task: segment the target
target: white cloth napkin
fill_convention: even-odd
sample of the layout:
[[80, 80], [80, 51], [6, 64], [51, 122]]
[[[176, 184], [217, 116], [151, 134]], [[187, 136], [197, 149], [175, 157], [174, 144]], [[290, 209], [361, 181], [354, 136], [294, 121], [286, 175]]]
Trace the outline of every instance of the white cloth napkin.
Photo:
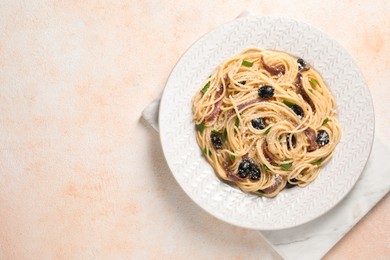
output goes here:
[[[281, 256], [285, 259], [318, 259], [322, 257], [382, 198], [390, 191], [390, 182], [381, 180], [387, 180], [390, 173], [390, 161], [386, 157], [390, 152], [390, 148], [379, 137], [375, 137], [374, 143], [370, 158], [366, 167], [356, 185], [343, 201], [331, 210], [322, 216], [306, 224], [293, 228], [275, 231], [259, 231], [263, 238], [268, 241]], [[161, 94], [147, 106], [142, 113], [142, 117], [157, 131], [159, 131], [158, 122], [159, 107]], [[237, 18], [246, 16], [251, 14], [245, 10]], [[304, 249], [305, 254], [302, 253]]]

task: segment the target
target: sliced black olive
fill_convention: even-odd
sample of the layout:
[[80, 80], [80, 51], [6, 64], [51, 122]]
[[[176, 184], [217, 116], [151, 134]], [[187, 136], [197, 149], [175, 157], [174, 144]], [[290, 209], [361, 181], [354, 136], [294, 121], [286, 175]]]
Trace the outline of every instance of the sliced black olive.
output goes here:
[[290, 144], [290, 134], [287, 134], [286, 138], [287, 144], [287, 148], [290, 149], [291, 149], [291, 146], [292, 144], [292, 147], [295, 147], [296, 143], [296, 140], [295, 135], [292, 135], [291, 140], [291, 145]]
[[246, 178], [249, 174], [251, 166], [251, 161], [248, 159], [244, 159], [239, 163], [238, 173], [241, 178]]
[[298, 70], [301, 70], [306, 67], [306, 63], [302, 58], [298, 58], [297, 60], [298, 66]]
[[298, 117], [301, 118], [304, 116], [304, 112], [302, 108], [298, 105], [295, 104], [291, 106], [291, 108]]
[[260, 130], [264, 129], [266, 127], [265, 124], [264, 119], [262, 118], [256, 118], [252, 120], [251, 119], [251, 123], [254, 128]]
[[251, 160], [247, 158], [244, 158], [240, 163], [238, 169], [238, 173], [239, 177], [244, 178], [248, 177], [248, 175], [250, 179], [255, 181], [260, 179], [261, 173], [259, 167]]
[[221, 149], [222, 147], [222, 139], [220, 134], [212, 133], [211, 134], [211, 139], [212, 143], [216, 150], [217, 149]]
[[289, 181], [294, 182], [295, 183], [299, 181], [295, 178], [293, 178], [291, 179], [286, 183], [286, 188], [292, 188], [296, 186], [298, 185], [296, 184], [290, 183]]
[[255, 181], [260, 179], [260, 174], [261, 176], [260, 170], [256, 164], [252, 163], [250, 167], [250, 170], [249, 175], [250, 179]]
[[316, 140], [316, 143], [321, 147], [329, 143], [329, 137], [328, 133], [324, 130], [322, 130], [318, 131], [318, 132]]
[[274, 88], [272, 86], [268, 85], [263, 85], [265, 86], [260, 87], [258, 91], [258, 95], [262, 98], [270, 98], [274, 96]]

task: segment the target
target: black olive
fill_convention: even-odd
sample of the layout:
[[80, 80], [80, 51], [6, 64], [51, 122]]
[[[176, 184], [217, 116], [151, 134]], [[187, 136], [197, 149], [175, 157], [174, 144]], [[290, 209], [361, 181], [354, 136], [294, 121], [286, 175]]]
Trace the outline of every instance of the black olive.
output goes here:
[[269, 98], [273, 97], [274, 93], [274, 88], [272, 86], [268, 85], [263, 85], [265, 86], [260, 87], [258, 91], [258, 95], [262, 98]]
[[301, 118], [304, 116], [304, 112], [302, 108], [298, 105], [295, 104], [291, 106], [291, 108], [298, 117]]
[[239, 81], [238, 83], [242, 84], [243, 85], [247, 84], [246, 83], [246, 81]]
[[[289, 149], [291, 148], [289, 138], [290, 140], [290, 135], [289, 133], [286, 137], [287, 144], [287, 148]], [[295, 147], [296, 141], [295, 135], [292, 135], [291, 140], [292, 147]]]
[[[294, 183], [287, 182], [286, 184], [286, 188], [291, 188], [297, 186], [297, 184], [292, 184]], [[291, 179], [289, 180], [295, 183], [299, 181], [295, 178], [291, 178], [293, 179]]]
[[302, 58], [298, 58], [297, 60], [298, 66], [298, 70], [301, 70], [306, 67], [306, 63]]
[[241, 161], [239, 165], [238, 172], [239, 176], [242, 178], [246, 178], [248, 175], [250, 171], [251, 165], [251, 161], [249, 159], [245, 159]]
[[256, 129], [261, 130], [265, 128], [265, 126], [266, 128], [265, 123], [263, 118], [254, 118], [256, 119], [252, 119], [251, 122], [252, 126]]
[[322, 130], [318, 131], [318, 132], [316, 140], [316, 143], [321, 147], [329, 143], [329, 137], [328, 133], [324, 130]]
[[222, 140], [221, 135], [215, 133], [211, 133], [211, 139], [212, 143], [216, 150], [217, 149], [221, 149], [222, 147]]
[[248, 175], [250, 179], [255, 181], [260, 179], [261, 173], [259, 167], [251, 160], [247, 158], [241, 161], [238, 168], [238, 173], [239, 177], [244, 178], [248, 177]]
[[260, 179], [260, 174], [261, 176], [260, 170], [256, 164], [252, 163], [250, 169], [249, 175], [250, 179], [255, 181]]

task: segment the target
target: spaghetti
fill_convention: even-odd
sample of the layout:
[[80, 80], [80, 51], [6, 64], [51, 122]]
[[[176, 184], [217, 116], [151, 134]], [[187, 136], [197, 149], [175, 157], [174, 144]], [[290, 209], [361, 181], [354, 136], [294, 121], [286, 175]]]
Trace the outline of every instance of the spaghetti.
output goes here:
[[193, 113], [197, 131], [196, 136], [198, 144], [219, 178], [235, 184], [243, 191], [256, 193], [268, 197], [275, 197], [282, 189], [297, 186], [304, 187], [316, 179], [322, 166], [330, 159], [341, 135], [341, 128], [335, 116], [335, 101], [320, 75], [303, 60], [282, 52], [250, 48], [222, 63], [209, 78], [207, 82], [196, 95], [193, 102]]

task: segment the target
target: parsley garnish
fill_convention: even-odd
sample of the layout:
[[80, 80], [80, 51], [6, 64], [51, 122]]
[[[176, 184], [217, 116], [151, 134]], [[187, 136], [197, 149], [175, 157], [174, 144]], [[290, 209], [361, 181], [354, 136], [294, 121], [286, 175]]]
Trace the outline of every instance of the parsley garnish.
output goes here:
[[263, 133], [264, 135], [268, 134], [272, 127], [272, 126], [268, 128], [267, 128], [265, 132]]
[[266, 194], [261, 190], [258, 190], [254, 192], [256, 194], [262, 197], [263, 196]]
[[222, 132], [215, 130], [210, 131], [215, 134], [222, 135]]
[[280, 166], [281, 168], [286, 171], [290, 169], [292, 167], [293, 163], [291, 162], [292, 163], [288, 163], [282, 164]]
[[295, 105], [296, 104], [288, 100], [283, 100], [283, 103], [289, 107], [291, 108], [291, 107]]
[[313, 165], [320, 165], [322, 162], [322, 158], [321, 158], [316, 161], [312, 162]]
[[210, 86], [210, 81], [202, 88], [201, 92], [204, 94], [206, 93]]
[[207, 151], [208, 151], [208, 155], [211, 156], [212, 154], [210, 150], [209, 151], [207, 147], [204, 147], [202, 150], [203, 154], [206, 156], [207, 155]]
[[252, 67], [253, 65], [253, 63], [245, 60], [243, 60], [242, 65], [248, 67]]
[[205, 123], [203, 122], [200, 124], [196, 125], [196, 129], [201, 133], [203, 133], [203, 132], [205, 128]]
[[315, 85], [319, 85], [318, 81], [316, 79], [312, 78], [310, 78], [310, 82], [314, 84]]

